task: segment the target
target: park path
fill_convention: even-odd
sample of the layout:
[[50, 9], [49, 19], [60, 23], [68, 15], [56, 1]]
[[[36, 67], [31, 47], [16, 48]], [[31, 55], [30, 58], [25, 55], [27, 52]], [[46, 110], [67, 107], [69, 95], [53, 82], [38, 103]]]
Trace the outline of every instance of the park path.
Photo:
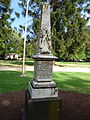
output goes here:
[[[90, 68], [86, 68], [72, 67], [62, 67], [54, 65], [53, 67], [53, 71], [56, 72], [60, 72], [58, 71], [63, 72], [83, 72], [90, 73]], [[20, 66], [0, 66], [0, 71], [21, 71], [22, 69], [22, 67]], [[34, 67], [32, 66], [26, 66], [25, 70], [28, 71], [34, 71]]]

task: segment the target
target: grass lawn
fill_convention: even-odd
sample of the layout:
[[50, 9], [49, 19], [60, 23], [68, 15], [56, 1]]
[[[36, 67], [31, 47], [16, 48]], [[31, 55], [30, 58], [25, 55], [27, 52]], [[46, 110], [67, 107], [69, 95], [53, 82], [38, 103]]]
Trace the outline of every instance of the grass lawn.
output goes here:
[[[54, 72], [53, 75], [53, 79], [56, 83], [58, 88], [61, 90], [72, 91], [84, 93], [90, 94], [90, 73], [81, 73], [65, 72]], [[20, 75], [21, 73], [18, 71], [0, 71], [0, 93], [5, 92], [14, 91], [18, 90], [27, 89], [28, 87], [28, 83], [33, 77], [33, 72], [26, 72], [27, 76], [26, 78], [21, 78]]]
[[62, 67], [81, 67], [79, 68], [88, 67], [89, 69], [90, 65], [90, 62], [56, 62], [55, 61], [56, 65], [60, 65]]
[[13, 91], [18, 90], [27, 89], [28, 83], [29, 82], [32, 77], [33, 79], [33, 72], [27, 72], [27, 77], [26, 78], [22, 78], [20, 77], [21, 73], [22, 72], [17, 71], [19, 72], [15, 71], [0, 71], [0, 93], [5, 92]]
[[86, 73], [74, 72], [54, 72], [53, 75], [53, 79], [56, 83], [57, 87], [62, 90], [69, 91], [73, 91], [77, 92], [90, 94], [90, 73]]
[[[79, 67], [83, 68], [84, 67], [88, 67], [89, 69], [90, 65], [90, 62], [55, 62], [56, 65], [60, 65], [62, 67]], [[0, 66], [18, 66], [22, 65], [22, 61], [18, 60], [0, 60]], [[29, 66], [33, 66], [34, 65], [34, 61], [27, 61], [26, 60], [25, 65]]]
[[[0, 60], [0, 66], [18, 66], [23, 64], [23, 62], [19, 60]], [[34, 64], [34, 62], [32, 61], [28, 61], [24, 63], [26, 64], [25, 65], [33, 66]]]

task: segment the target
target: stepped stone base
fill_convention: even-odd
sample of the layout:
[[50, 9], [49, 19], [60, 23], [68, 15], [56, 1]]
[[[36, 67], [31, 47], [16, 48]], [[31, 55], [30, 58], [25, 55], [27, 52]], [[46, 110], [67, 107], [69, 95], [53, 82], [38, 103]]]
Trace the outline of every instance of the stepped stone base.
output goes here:
[[35, 89], [31, 83], [29, 83], [29, 92], [31, 96], [31, 99], [46, 98], [54, 98], [58, 97], [58, 89], [55, 87], [50, 87], [52, 88], [49, 87], [45, 87], [47, 88], [43, 87], [39, 88], [35, 87]]
[[45, 98], [41, 99], [31, 99], [31, 97], [29, 91], [26, 91], [25, 96], [25, 109], [23, 109], [22, 114], [22, 119], [25, 120], [57, 120], [59, 119], [60, 111], [61, 102], [60, 98], [52, 98], [54, 99], [50, 98], [46, 99]]
[[[48, 82], [42, 82], [32, 81], [31, 83], [34, 88], [53, 88], [54, 87], [55, 88], [56, 87], [56, 83], [52, 81]], [[30, 83], [29, 82], [29, 84], [30, 84]]]

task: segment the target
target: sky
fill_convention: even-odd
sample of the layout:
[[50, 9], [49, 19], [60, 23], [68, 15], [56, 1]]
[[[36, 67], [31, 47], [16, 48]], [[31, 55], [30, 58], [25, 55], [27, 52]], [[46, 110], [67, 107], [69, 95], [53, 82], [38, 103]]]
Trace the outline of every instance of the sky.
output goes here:
[[13, 29], [15, 27], [19, 28], [20, 23], [22, 26], [25, 22], [25, 18], [21, 15], [20, 14], [20, 18], [17, 18], [14, 13], [15, 11], [21, 13], [21, 9], [22, 10], [18, 5], [17, 2], [19, 2], [19, 0], [11, 0], [11, 8], [13, 8], [13, 12], [11, 16], [13, 19], [15, 16], [15, 20], [12, 24]]
[[[15, 27], [19, 28], [19, 25], [24, 25], [25, 23], [25, 19], [20, 13], [20, 18], [16, 18], [15, 14], [14, 13], [15, 11], [21, 13], [21, 9], [22, 10], [18, 5], [17, 2], [19, 2], [19, 0], [11, 0], [11, 8], [15, 9], [14, 10], [11, 17], [15, 17], [15, 20], [12, 24], [13, 29]], [[88, 25], [90, 25], [90, 21], [89, 19]], [[30, 17], [27, 18], [30, 19]], [[87, 14], [87, 16], [88, 16], [88, 15]], [[89, 16], [90, 16], [90, 15], [89, 14]]]

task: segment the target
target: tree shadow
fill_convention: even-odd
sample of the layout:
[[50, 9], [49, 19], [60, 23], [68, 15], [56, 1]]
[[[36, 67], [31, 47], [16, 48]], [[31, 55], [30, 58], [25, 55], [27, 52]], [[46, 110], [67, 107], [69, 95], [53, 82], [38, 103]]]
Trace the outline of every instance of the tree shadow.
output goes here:
[[26, 72], [26, 77], [20, 77], [21, 73], [22, 72], [16, 71], [0, 71], [0, 93], [5, 92], [15, 91], [20, 90], [24, 90], [28, 88], [28, 84], [29, 82], [33, 77], [33, 72], [32, 71]]
[[[24, 63], [21, 61], [12, 61], [11, 64], [22, 65]], [[25, 62], [25, 65], [28, 65], [33, 66], [34, 64], [34, 62], [33, 61], [32, 61]]]
[[[69, 72], [57, 72], [53, 73], [53, 79], [56, 83], [57, 87], [62, 90], [71, 91], [81, 92], [90, 94], [90, 83], [89, 79], [85, 79], [85, 76], [89, 76], [87, 74], [90, 74], [88, 73], [74, 73], [76, 74]], [[1, 93], [4, 92], [14, 91], [21, 90], [25, 89], [24, 90], [28, 88], [28, 84], [30, 80], [32, 80], [34, 76], [33, 74], [34, 73], [30, 71], [26, 72], [26, 77], [22, 78], [24, 77], [20, 77], [21, 73], [22, 72], [16, 71], [0, 71], [0, 91]], [[81, 77], [79, 77], [79, 74], [80, 74]], [[84, 74], [85, 74], [85, 75], [84, 75], [84, 77], [83, 78], [83, 74]]]
[[70, 72], [70, 75], [66, 73], [61, 72], [59, 73], [54, 73], [53, 75], [53, 79], [56, 83], [57, 87], [62, 90], [70, 91], [81, 92], [90, 94], [90, 81], [87, 80], [79, 77], [77, 76], [73, 76], [73, 78]]
[[[3, 60], [5, 61], [0, 61], [0, 66], [13, 66], [13, 64], [18, 65], [22, 65], [23, 63], [23, 61], [15, 60]], [[33, 66], [34, 65], [34, 61], [27, 61], [26, 60], [25, 65]], [[4, 64], [3, 65], [3, 63], [4, 63]]]

